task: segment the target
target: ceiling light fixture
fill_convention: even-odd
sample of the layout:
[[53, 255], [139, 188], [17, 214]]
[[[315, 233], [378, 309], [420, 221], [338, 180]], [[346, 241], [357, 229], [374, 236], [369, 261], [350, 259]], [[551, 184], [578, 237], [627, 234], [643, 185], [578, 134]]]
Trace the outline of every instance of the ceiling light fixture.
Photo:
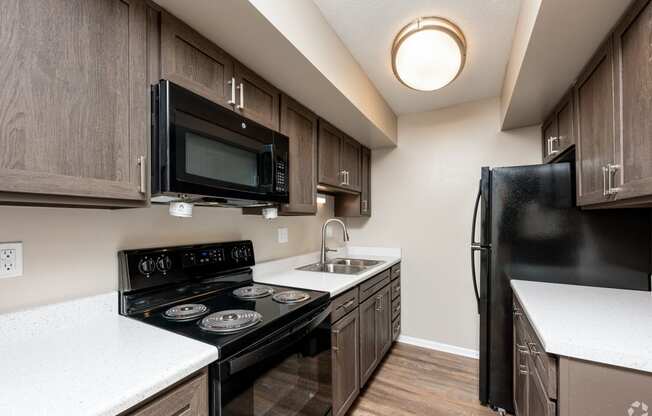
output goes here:
[[415, 20], [404, 27], [397, 35], [394, 41], [391, 55], [393, 72], [399, 81], [410, 88], [421, 91], [433, 91], [444, 87], [457, 78], [464, 66], [466, 58], [466, 40], [461, 30], [453, 23], [445, 19], [437, 17], [423, 17]]

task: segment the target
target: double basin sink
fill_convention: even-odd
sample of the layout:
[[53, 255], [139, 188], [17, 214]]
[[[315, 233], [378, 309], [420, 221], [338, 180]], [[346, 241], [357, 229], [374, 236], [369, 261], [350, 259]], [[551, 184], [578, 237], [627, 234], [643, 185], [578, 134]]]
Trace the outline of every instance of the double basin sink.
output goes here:
[[363, 272], [369, 268], [383, 263], [383, 261], [375, 260], [343, 258], [337, 258], [324, 263], [316, 263], [297, 268], [297, 270], [306, 271], [327, 273], [351, 275], [355, 275]]

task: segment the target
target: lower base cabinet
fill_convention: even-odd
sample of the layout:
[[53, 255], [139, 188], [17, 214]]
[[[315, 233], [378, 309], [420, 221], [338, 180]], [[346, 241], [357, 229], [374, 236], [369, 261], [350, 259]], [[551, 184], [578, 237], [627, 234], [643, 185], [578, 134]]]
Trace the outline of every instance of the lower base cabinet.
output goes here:
[[358, 338], [359, 332], [358, 323], [359, 321], [357, 308], [332, 325], [332, 360], [333, 372], [332, 376], [333, 386], [332, 395], [333, 416], [340, 416], [345, 414], [358, 396], [360, 388], [360, 382], [358, 369], [359, 363], [359, 355]]
[[144, 404], [137, 405], [136, 410], [129, 410], [121, 415], [124, 416], [208, 416], [209, 410], [208, 399], [208, 370], [205, 368], [189, 378], [181, 382], [155, 397]]
[[333, 395], [332, 404], [334, 416], [341, 416], [346, 414], [365, 385], [391, 347], [393, 341], [397, 339], [400, 329], [400, 283], [396, 284], [400, 276], [400, 265], [396, 265], [390, 270], [385, 270], [370, 278], [358, 286], [333, 299], [331, 303], [332, 311], [331, 317], [332, 369]]

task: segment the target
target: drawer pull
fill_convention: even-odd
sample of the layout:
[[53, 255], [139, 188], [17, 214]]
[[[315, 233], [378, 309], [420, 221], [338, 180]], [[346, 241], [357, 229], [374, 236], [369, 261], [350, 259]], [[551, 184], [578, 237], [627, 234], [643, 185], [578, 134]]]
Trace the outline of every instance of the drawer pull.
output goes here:
[[529, 375], [529, 370], [527, 366], [522, 364], [520, 365], [519, 366], [519, 374], [525, 375]]
[[347, 302], [339, 306], [339, 308], [347, 309], [351, 307], [355, 303], [355, 299], [352, 299]]
[[529, 349], [531, 353], [535, 355], [539, 355], [540, 353], [537, 349], [536, 344], [534, 343], [529, 343]]
[[339, 343], [340, 337], [339, 338], [340, 330], [333, 330], [332, 332], [334, 333], [336, 337], [336, 341], [334, 346], [332, 346], [332, 350], [336, 352], [339, 352], [339, 347], [340, 341]]

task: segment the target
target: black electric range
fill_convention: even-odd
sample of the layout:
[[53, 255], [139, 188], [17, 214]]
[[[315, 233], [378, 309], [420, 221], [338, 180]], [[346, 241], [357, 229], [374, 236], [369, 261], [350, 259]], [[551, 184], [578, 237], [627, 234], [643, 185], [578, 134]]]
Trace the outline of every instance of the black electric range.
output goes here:
[[148, 324], [216, 346], [219, 352], [219, 360], [210, 366], [210, 407], [212, 416], [242, 415], [249, 416], [277, 414], [282, 415], [322, 416], [331, 414], [331, 393], [330, 294], [322, 292], [253, 283], [251, 266], [255, 264], [252, 241], [232, 242], [124, 251], [119, 252], [120, 280], [120, 313]]

